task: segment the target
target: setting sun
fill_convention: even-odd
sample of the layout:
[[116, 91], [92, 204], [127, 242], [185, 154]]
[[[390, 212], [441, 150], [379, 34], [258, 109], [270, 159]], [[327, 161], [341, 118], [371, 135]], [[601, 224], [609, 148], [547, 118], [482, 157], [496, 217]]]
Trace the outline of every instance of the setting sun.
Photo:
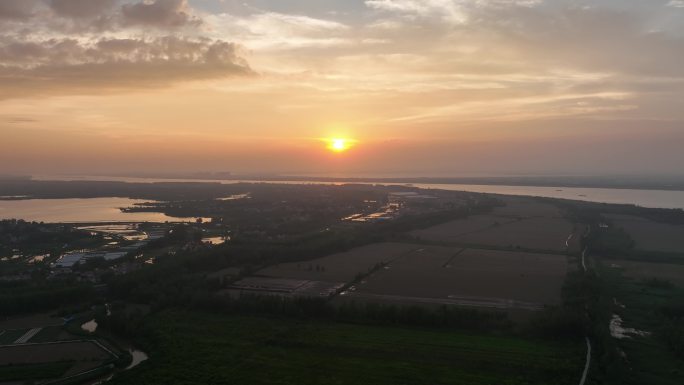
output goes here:
[[349, 139], [341, 138], [331, 138], [326, 140], [328, 144], [327, 148], [332, 151], [335, 152], [343, 152], [347, 150], [351, 147], [352, 143], [353, 142]]

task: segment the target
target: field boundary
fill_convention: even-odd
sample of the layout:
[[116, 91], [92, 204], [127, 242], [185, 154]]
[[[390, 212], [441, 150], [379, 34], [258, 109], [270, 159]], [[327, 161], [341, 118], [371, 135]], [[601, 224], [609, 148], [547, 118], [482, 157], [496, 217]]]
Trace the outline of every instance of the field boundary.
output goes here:
[[431, 241], [423, 239], [408, 239], [404, 240], [398, 240], [397, 243], [420, 244], [420, 245], [431, 246], [454, 247], [468, 249], [475, 249], [497, 251], [536, 254], [540, 254], [562, 256], [574, 256], [572, 253], [556, 250], [531, 249], [527, 248], [518, 248], [500, 247], [489, 245], [470, 243], [453, 242], [445, 241]]
[[466, 248], [462, 248], [462, 249], [458, 251], [446, 262], [441, 266], [444, 268], [449, 268], [453, 260], [468, 249]]

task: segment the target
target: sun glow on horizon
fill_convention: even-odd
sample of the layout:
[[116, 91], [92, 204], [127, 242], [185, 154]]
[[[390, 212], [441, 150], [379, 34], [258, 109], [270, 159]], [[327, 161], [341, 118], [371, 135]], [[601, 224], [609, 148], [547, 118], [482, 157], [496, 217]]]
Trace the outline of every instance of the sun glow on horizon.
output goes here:
[[337, 137], [333, 138], [324, 139], [327, 144], [327, 148], [331, 151], [338, 153], [344, 152], [350, 149], [355, 141], [347, 138], [342, 138]]

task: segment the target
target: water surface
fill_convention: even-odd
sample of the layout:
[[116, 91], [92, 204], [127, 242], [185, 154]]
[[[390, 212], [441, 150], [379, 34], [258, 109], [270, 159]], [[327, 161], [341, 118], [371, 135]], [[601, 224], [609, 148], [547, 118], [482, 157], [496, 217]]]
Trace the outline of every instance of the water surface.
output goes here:
[[81, 325], [81, 329], [90, 333], [94, 333], [97, 330], [98, 324], [95, 320], [96, 319], [93, 319], [89, 321], [84, 323]]
[[[652, 208], [675, 208], [684, 209], [684, 191], [640, 189], [583, 188], [571, 187], [510, 186], [502, 185], [435, 184], [424, 183], [417, 183], [410, 186], [431, 189], [438, 189], [511, 195], [532, 196], [617, 204], [630, 204]], [[121, 177], [83, 176], [37, 176], [34, 180], [93, 181], [115, 181], [135, 183], [184, 182], [201, 182], [230, 184], [247, 182], [248, 183], [309, 184], [325, 184], [334, 185], [345, 184], [349, 182], [285, 181], [251, 180], [212, 180], [190, 179], [173, 179]], [[355, 183], [360, 184], [398, 185], [398, 183], [379, 182]]]
[[56, 223], [120, 222], [177, 222], [194, 220], [194, 218], [177, 218], [168, 216], [162, 213], [146, 212], [122, 212], [119, 208], [132, 206], [136, 203], [143, 203], [148, 201], [123, 198], [87, 198], [83, 199], [37, 199], [0, 201], [0, 219], [21, 219], [29, 221]]

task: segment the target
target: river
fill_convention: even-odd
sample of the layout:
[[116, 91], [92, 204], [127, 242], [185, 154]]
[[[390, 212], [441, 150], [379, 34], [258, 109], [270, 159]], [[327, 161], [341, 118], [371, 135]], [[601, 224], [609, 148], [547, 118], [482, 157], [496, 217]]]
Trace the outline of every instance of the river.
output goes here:
[[[675, 208], [684, 209], [684, 191], [640, 189], [583, 188], [571, 187], [510, 186], [502, 185], [441, 184], [417, 183], [411, 185], [416, 187], [438, 189], [477, 192], [512, 195], [535, 196], [618, 204], [632, 204], [644, 207], [655, 208]], [[223, 180], [139, 178], [134, 177], [84, 176], [35, 176], [34, 180], [60, 180], [65, 181], [69, 180], [86, 181], [117, 181], [135, 183], [184, 182], [230, 183], [251, 182], [297, 184], [343, 184], [348, 182], [286, 181], [252, 180]], [[397, 184], [379, 181], [364, 184]]]
[[[121, 212], [120, 207], [129, 207], [146, 201], [124, 198], [88, 198], [86, 199], [48, 199], [0, 200], [0, 219], [9, 219], [13, 218], [31, 221], [58, 223], [123, 222], [175, 222], [192, 221], [196, 218], [177, 218], [154, 212]], [[652, 208], [673, 208], [684, 209], [684, 191], [624, 189], [590, 188], [571, 188], [527, 186], [444, 184], [412, 184], [411, 186], [427, 189], [438, 189], [512, 195], [545, 197], [617, 204], [631, 204]], [[215, 180], [199, 180], [177, 179], [172, 180], [139, 178], [91, 177], [53, 177], [52, 180], [114, 180], [134, 183], [171, 182], [196, 182], [229, 183], [252, 182], [297, 184], [344, 184], [341, 182], [289, 181]], [[380, 181], [376, 184], [386, 184]]]

